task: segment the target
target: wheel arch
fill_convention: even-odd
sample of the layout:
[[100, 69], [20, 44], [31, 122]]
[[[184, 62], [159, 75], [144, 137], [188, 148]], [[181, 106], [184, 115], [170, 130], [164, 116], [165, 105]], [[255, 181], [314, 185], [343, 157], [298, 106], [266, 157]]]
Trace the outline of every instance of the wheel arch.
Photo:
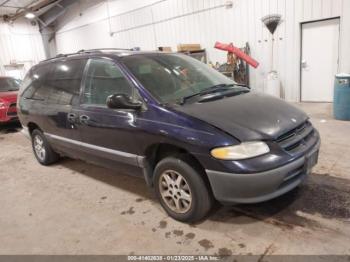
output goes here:
[[186, 149], [182, 147], [173, 144], [165, 143], [159, 143], [148, 146], [145, 151], [144, 158], [144, 175], [148, 186], [153, 187], [153, 173], [154, 169], [159, 162], [166, 157], [173, 156], [179, 157], [182, 160], [186, 162], [190, 162], [191, 166], [195, 168], [202, 175], [205, 182], [209, 184], [209, 180], [206, 174], [205, 169], [198, 159]]
[[35, 123], [33, 122], [29, 122], [27, 125], [30, 136], [34, 130], [37, 129], [41, 131], [42, 131], [40, 127]]

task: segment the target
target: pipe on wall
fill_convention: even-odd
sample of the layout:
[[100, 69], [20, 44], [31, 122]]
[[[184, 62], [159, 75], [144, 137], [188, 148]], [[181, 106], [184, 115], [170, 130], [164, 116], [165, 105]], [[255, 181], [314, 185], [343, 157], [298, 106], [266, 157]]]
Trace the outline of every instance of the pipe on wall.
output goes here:
[[[168, 0], [163, 0], [158, 2], [157, 2], [149, 6], [144, 7], [128, 12], [129, 13], [138, 11], [146, 8], [150, 8], [151, 15], [152, 19], [152, 22], [143, 24], [136, 26], [123, 29], [111, 32], [112, 35], [137, 29], [149, 26], [154, 26], [158, 24], [174, 20], [180, 18], [197, 14], [213, 10], [220, 8], [227, 7], [228, 3], [216, 5], [211, 7], [189, 12], [179, 15], [174, 16], [156, 21], [154, 21], [152, 6], [153, 6], [160, 3], [159, 2], [167, 1]], [[113, 17], [113, 18], [120, 17], [124, 15], [126, 13], [114, 16]]]

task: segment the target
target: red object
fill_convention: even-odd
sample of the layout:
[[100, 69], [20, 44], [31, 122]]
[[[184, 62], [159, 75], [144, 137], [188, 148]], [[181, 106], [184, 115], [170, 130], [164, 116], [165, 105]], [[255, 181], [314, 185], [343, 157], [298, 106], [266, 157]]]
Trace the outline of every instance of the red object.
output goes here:
[[1, 92], [0, 90], [0, 123], [8, 122], [13, 121], [18, 121], [17, 114], [16, 104], [18, 91]]
[[216, 42], [214, 47], [218, 49], [230, 52], [235, 54], [235, 55], [243, 60], [255, 68], [257, 68], [259, 64], [257, 61], [236, 47], [231, 43], [232, 44], [225, 44], [218, 42]]

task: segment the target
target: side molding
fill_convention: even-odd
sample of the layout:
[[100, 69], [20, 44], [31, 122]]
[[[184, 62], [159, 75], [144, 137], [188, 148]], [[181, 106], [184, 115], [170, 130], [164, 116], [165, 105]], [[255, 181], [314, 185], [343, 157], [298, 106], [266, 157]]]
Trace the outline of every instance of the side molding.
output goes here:
[[63, 137], [48, 133], [44, 133], [48, 138], [54, 140], [62, 142], [79, 146], [85, 151], [92, 154], [98, 154], [99, 157], [103, 157], [120, 162], [136, 166], [143, 168], [144, 160], [143, 162], [144, 156], [140, 156], [135, 154], [130, 153], [116, 150], [87, 143]]

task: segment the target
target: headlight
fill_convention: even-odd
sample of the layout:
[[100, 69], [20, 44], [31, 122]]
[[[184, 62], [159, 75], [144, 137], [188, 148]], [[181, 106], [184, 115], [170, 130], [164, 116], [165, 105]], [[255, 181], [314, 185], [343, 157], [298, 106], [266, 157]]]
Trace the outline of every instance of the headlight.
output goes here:
[[4, 101], [0, 99], [0, 106], [1, 110], [3, 108], [5, 108], [5, 102]]
[[238, 145], [232, 146], [222, 147], [211, 150], [211, 154], [214, 158], [222, 160], [237, 160], [250, 158], [265, 154], [269, 152], [270, 150], [267, 144], [263, 142], [259, 141], [254, 141], [256, 142], [244, 142]]

